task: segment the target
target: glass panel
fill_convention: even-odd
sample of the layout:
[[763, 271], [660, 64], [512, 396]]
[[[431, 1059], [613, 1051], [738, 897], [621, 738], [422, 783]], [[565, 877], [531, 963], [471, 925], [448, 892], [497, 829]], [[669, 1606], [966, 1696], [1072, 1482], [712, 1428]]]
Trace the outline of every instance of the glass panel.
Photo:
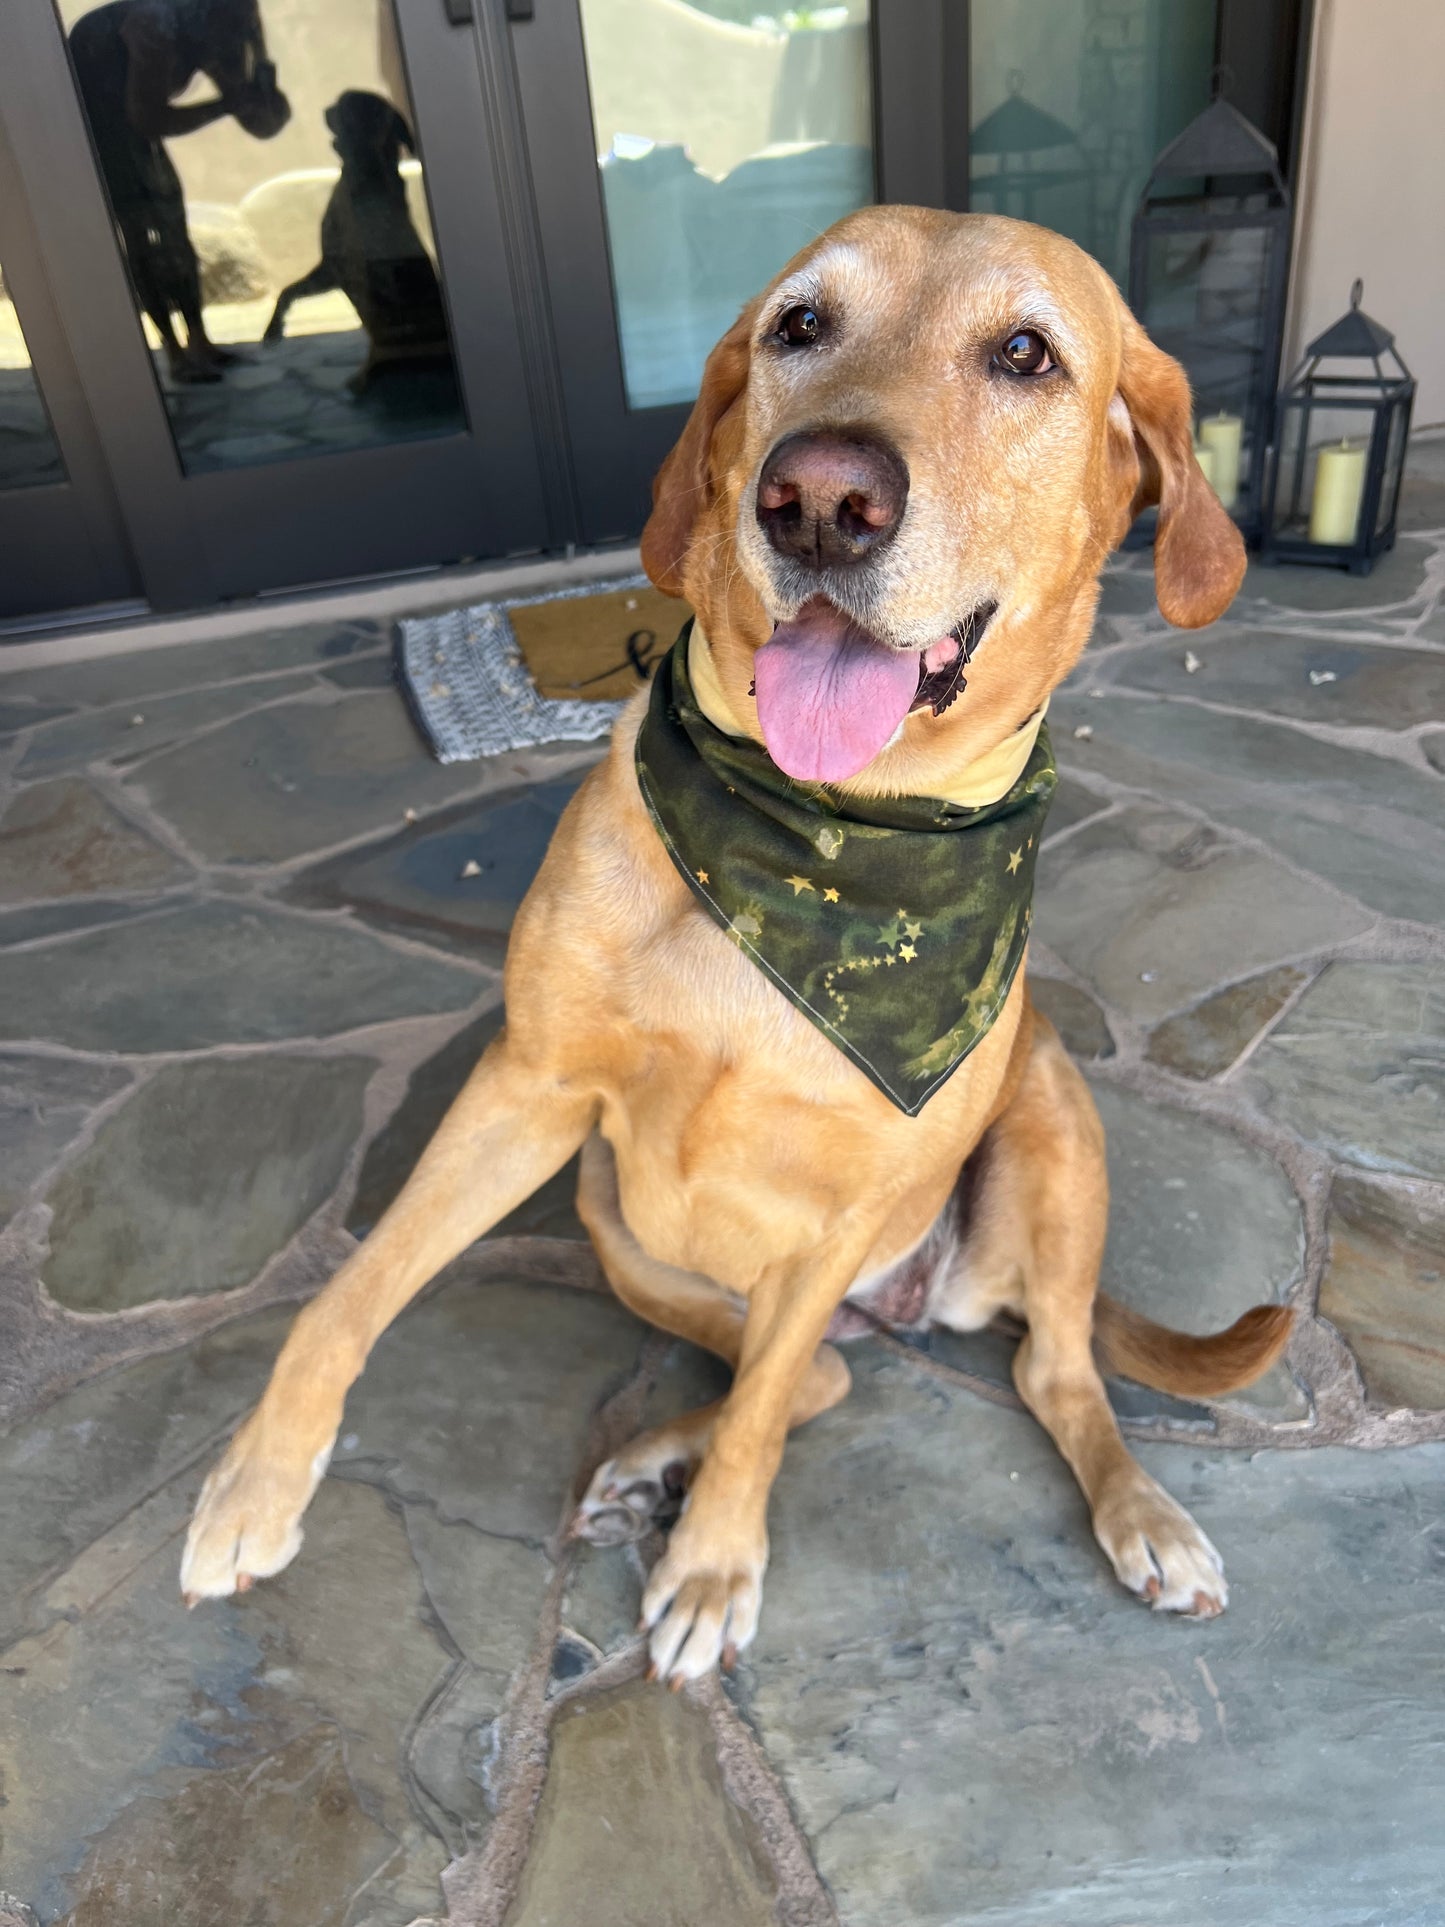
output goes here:
[[1259, 396], [1274, 374], [1265, 367], [1269, 315], [1267, 277], [1271, 232], [1259, 226], [1148, 234], [1141, 319], [1156, 342], [1186, 365], [1193, 390], [1200, 442], [1214, 449], [1220, 496], [1232, 510], [1254, 502], [1264, 450], [1254, 446]]
[[868, 0], [776, 13], [759, 0], [582, 0], [581, 10], [628, 404], [635, 409], [686, 401], [696, 394], [705, 356], [746, 302], [814, 235], [873, 197]]
[[1207, 106], [1214, 53], [1216, 0], [983, 0], [970, 5], [970, 203], [973, 208], [1031, 219], [1067, 235], [1096, 257], [1124, 288], [1128, 279], [1130, 223], [1156, 154]]
[[1358, 542], [1374, 419], [1374, 403], [1364, 397], [1354, 404], [1337, 397], [1290, 404], [1285, 411], [1274, 505], [1274, 533], [1280, 539], [1331, 547], [1348, 547]]
[[66, 479], [65, 467], [32, 366], [23, 330], [5, 283], [0, 263], [0, 491], [63, 483]]
[[456, 432], [465, 426], [391, 0], [58, 0], [78, 89], [183, 468], [193, 474]]

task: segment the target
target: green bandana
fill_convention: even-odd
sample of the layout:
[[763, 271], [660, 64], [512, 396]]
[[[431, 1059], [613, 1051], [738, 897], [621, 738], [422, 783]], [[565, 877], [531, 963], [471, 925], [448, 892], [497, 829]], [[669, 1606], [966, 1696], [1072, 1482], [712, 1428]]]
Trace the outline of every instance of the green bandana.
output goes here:
[[861, 799], [790, 780], [752, 739], [731, 737], [710, 723], [696, 700], [686, 665], [690, 623], [657, 671], [636, 747], [636, 771], [646, 807], [679, 872], [711, 916], [808, 1018], [903, 1112], [914, 1116], [987, 1033], [1007, 997], [1028, 941], [1036, 851], [1057, 778], [1046, 727], [1041, 729], [1024, 771], [1002, 799], [981, 808], [966, 808], [931, 798]]

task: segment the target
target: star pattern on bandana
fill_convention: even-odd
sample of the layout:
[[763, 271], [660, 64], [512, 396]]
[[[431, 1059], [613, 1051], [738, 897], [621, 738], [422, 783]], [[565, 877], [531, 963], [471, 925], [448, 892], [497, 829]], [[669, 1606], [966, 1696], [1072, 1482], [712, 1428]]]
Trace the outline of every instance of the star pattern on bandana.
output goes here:
[[783, 879], [784, 883], [792, 887], [795, 898], [801, 895], [804, 891], [815, 892], [815, 887], [810, 879], [798, 875], [794, 875]]

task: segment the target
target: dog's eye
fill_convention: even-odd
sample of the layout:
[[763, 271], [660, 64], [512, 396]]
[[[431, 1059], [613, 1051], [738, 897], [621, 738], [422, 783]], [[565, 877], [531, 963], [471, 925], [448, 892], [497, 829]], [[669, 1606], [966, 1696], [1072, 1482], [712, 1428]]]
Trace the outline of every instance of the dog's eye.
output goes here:
[[812, 306], [800, 305], [787, 310], [778, 322], [775, 332], [778, 339], [789, 346], [806, 346], [816, 342], [821, 332], [820, 318]]
[[1020, 330], [1009, 337], [994, 354], [994, 365], [1009, 374], [1028, 377], [1039, 376], [1052, 370], [1056, 365], [1042, 336], [1031, 330]]

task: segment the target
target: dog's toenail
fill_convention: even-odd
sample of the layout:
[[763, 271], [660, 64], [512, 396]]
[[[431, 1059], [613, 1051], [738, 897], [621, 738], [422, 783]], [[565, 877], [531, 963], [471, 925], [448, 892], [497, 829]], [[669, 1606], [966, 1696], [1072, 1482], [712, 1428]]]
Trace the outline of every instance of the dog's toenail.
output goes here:
[[684, 1677], [679, 1674], [674, 1674], [668, 1683], [668, 1690], [673, 1693], [677, 1693], [681, 1691], [685, 1683]]
[[188, 1611], [193, 1610], [199, 1604], [200, 1596], [192, 1592], [183, 1592], [182, 1597], [184, 1606]]
[[675, 1461], [664, 1467], [662, 1474], [662, 1483], [669, 1496], [679, 1496], [685, 1491], [687, 1476], [687, 1464], [683, 1461]]
[[1157, 1600], [1161, 1591], [1161, 1582], [1157, 1576], [1151, 1576], [1144, 1586], [1144, 1596], [1151, 1601]]
[[650, 1661], [646, 1669], [645, 1676], [645, 1680], [649, 1683], [655, 1682], [659, 1678], [658, 1669], [656, 1663]]
[[248, 1573], [240, 1573], [237, 1577], [235, 1590], [239, 1593], [244, 1593], [250, 1590], [255, 1582], [254, 1576]]
[[736, 1645], [730, 1642], [724, 1646], [722, 1657], [723, 1669], [730, 1674], [735, 1670], [738, 1655]]

